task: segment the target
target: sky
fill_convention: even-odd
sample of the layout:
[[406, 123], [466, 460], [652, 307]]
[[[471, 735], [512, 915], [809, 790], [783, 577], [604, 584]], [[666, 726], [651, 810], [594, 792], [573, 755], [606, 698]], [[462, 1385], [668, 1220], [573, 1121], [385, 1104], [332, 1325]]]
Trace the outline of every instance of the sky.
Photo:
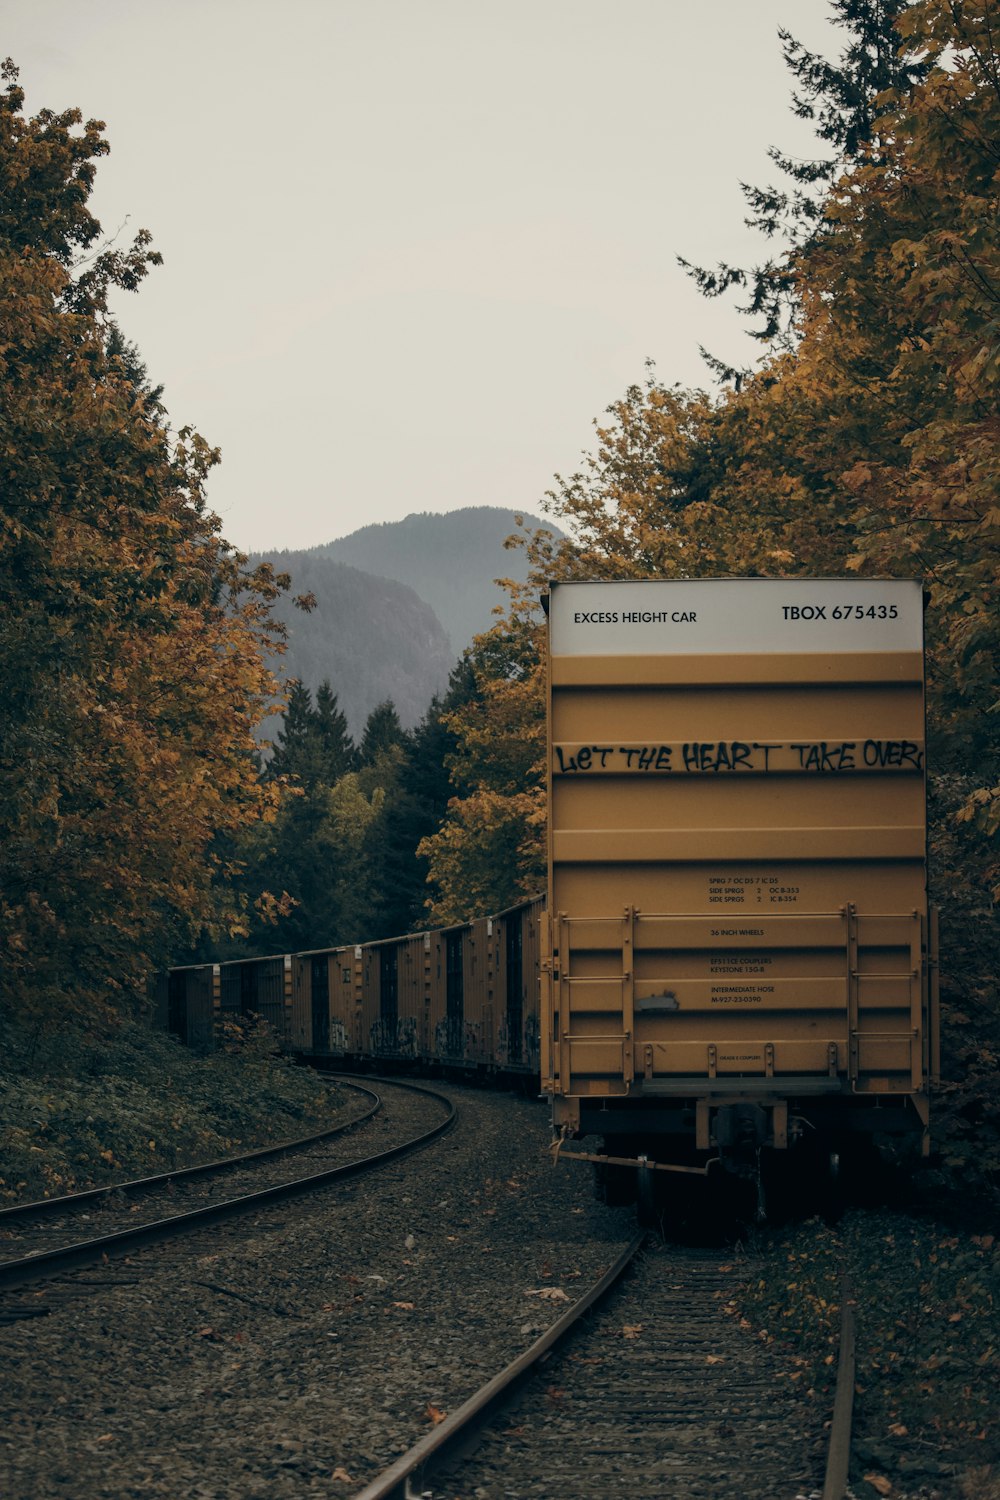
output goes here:
[[35, 0], [6, 12], [1, 47], [20, 67], [28, 111], [75, 106], [106, 123], [112, 153], [100, 163], [92, 206], [109, 236], [149, 229], [165, 263], [114, 307], [124, 332], [137, 346], [177, 428], [190, 423], [223, 452], [207, 493], [227, 539], [243, 550], [309, 547], [407, 513], [496, 504], [537, 514], [555, 473], [571, 474], [594, 445], [593, 421], [654, 363], [664, 384], [711, 386], [699, 349], [748, 365], [758, 353], [730, 299], [707, 302], [676, 263], [678, 254], [697, 264], [753, 264], [765, 252], [744, 226], [740, 183], [773, 181], [767, 146], [811, 157], [815, 138], [793, 115], [777, 26], [832, 59], [843, 46], [826, 0], [280, 0]]

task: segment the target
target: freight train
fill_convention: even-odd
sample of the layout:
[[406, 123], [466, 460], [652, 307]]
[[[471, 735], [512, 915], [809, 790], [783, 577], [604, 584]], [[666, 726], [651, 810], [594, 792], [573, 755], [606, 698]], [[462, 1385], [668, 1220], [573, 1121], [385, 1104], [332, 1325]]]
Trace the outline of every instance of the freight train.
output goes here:
[[171, 971], [157, 991], [161, 1022], [196, 1044], [207, 1045], [220, 1018], [254, 1011], [301, 1055], [356, 1064], [446, 1066], [477, 1074], [514, 1074], [535, 1082], [552, 1103], [553, 1156], [591, 1162], [604, 1195], [658, 1215], [670, 1180], [727, 1173], [759, 1185], [763, 1160], [836, 1164], [846, 1147], [894, 1137], [927, 1153], [930, 1086], [939, 1068], [936, 920], [927, 900], [922, 590], [911, 580], [720, 580], [557, 583], [544, 600], [548, 617], [548, 882], [546, 895], [469, 924], [359, 946]]
[[537, 1081], [540, 1064], [539, 972], [544, 900], [540, 896], [494, 916], [451, 927], [381, 941], [278, 956], [174, 968], [158, 979], [154, 1001], [157, 1023], [197, 1049], [210, 1049], [223, 1022], [252, 1016], [264, 1020], [284, 1046], [306, 1059], [352, 1066], [448, 1067], [469, 1075], [507, 1074]]

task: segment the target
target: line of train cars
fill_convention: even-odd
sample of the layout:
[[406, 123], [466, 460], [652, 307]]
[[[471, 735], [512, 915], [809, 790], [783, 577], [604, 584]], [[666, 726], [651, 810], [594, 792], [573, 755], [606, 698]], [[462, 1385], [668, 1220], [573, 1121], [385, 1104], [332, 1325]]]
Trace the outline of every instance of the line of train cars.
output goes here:
[[536, 1080], [539, 1074], [539, 953], [544, 901], [536, 897], [495, 916], [455, 926], [382, 941], [279, 956], [175, 968], [158, 979], [155, 1001], [157, 1022], [196, 1048], [211, 1048], [221, 1022], [259, 1015], [287, 1047], [305, 1057], [357, 1064], [443, 1065], [476, 1073], [510, 1073]]
[[708, 1176], [724, 1171], [759, 1184], [762, 1162], [834, 1163], [847, 1146], [893, 1136], [927, 1152], [930, 1087], [938, 1069], [935, 917], [927, 901], [922, 589], [916, 581], [738, 579], [553, 583], [545, 602], [548, 616], [548, 880], [546, 896], [465, 926], [319, 953], [175, 971], [160, 988], [162, 1019], [193, 1041], [207, 1041], [218, 1016], [256, 1010], [300, 1053], [348, 1059], [452, 1064], [476, 1071], [521, 1072], [552, 1100], [553, 1154], [592, 1162], [609, 1198], [633, 1198], [655, 1214], [671, 1173]]

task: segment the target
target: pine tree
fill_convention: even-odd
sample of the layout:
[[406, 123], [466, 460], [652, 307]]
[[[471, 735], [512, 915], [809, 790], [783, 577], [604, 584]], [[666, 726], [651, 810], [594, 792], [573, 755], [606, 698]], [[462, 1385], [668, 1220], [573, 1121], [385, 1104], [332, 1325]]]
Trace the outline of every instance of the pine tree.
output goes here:
[[367, 719], [358, 752], [360, 766], [369, 766], [375, 763], [380, 753], [405, 745], [406, 736], [393, 703], [387, 699], [372, 710]]
[[423, 928], [430, 920], [428, 912], [428, 860], [416, 852], [422, 840], [436, 833], [456, 792], [467, 790], [452, 775], [451, 763], [458, 741], [449, 717], [471, 699], [476, 690], [473, 668], [467, 657], [458, 662], [450, 675], [448, 689], [443, 699], [434, 698], [421, 722], [412, 730], [405, 755], [400, 762], [397, 779], [369, 833], [373, 886], [376, 896], [373, 936], [389, 936]]
[[[845, 166], [865, 153], [878, 160], [879, 95], [891, 89], [906, 93], [927, 74], [929, 64], [905, 45], [896, 22], [910, 8], [911, 0], [833, 0], [833, 23], [849, 31], [850, 39], [836, 66], [806, 49], [786, 28], [778, 28], [784, 59], [798, 85], [792, 96], [792, 110], [799, 118], [815, 122], [815, 134], [833, 153], [802, 162], [773, 147], [767, 154], [792, 186], [740, 184], [749, 209], [746, 225], [783, 242], [779, 255], [749, 270], [719, 263], [714, 270], [698, 267], [678, 256], [679, 263], [692, 276], [703, 295], [716, 298], [735, 286], [747, 289], [750, 298], [738, 310], [763, 322], [750, 333], [758, 341], [781, 349], [793, 347], [798, 306], [798, 272], [793, 260], [826, 234], [825, 202], [830, 186]], [[702, 350], [703, 356], [720, 380], [734, 382], [738, 390], [748, 372], [737, 370]]]
[[297, 679], [292, 685], [282, 725], [277, 736], [277, 744], [267, 770], [268, 779], [274, 780], [280, 777], [292, 778], [304, 786], [311, 786], [321, 779], [322, 753], [310, 691]]
[[349, 732], [346, 717], [338, 706], [338, 701], [328, 680], [324, 680], [317, 691], [315, 700], [314, 723], [321, 747], [324, 781], [331, 786], [343, 775], [354, 768], [357, 753]]

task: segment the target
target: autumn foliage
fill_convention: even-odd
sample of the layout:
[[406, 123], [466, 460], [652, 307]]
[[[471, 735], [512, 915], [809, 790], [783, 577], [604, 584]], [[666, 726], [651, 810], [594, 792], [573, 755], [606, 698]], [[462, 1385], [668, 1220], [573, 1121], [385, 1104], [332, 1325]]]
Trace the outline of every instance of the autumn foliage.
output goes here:
[[136, 994], [144, 974], [202, 926], [229, 927], [242, 919], [213, 877], [210, 843], [216, 835], [269, 815], [278, 792], [258, 780], [253, 729], [275, 692], [261, 652], [274, 635], [267, 614], [278, 583], [266, 568], [252, 573], [222, 539], [204, 498], [205, 477], [218, 456], [193, 430], [174, 432], [137, 356], [117, 331], [107, 305], [112, 288], [134, 290], [157, 257], [143, 232], [126, 251], [102, 248], [100, 227], [87, 208], [96, 160], [107, 151], [100, 121], [83, 122], [76, 110], [25, 118], [15, 68], [7, 63], [0, 105], [0, 373], [4, 389], [0, 448], [0, 659], [4, 687], [0, 744], [0, 961], [5, 1005], [57, 1016]]
[[[506, 854], [494, 904], [516, 899], [540, 868], [544, 817], [538, 793], [544, 635], [538, 599], [549, 577], [919, 576], [926, 584], [935, 882], [955, 928], [951, 956], [976, 1002], [985, 1004], [991, 905], [1000, 890], [997, 710], [1000, 393], [1000, 57], [1000, 11], [993, 0], [919, 0], [895, 9], [899, 63], [888, 72], [898, 82], [864, 103], [870, 138], [834, 134], [845, 150], [837, 170], [822, 173], [823, 191], [808, 226], [770, 270], [794, 310], [793, 338], [777, 337], [758, 368], [716, 398], [663, 387], [654, 377], [629, 389], [597, 427], [597, 447], [578, 474], [558, 479], [548, 509], [570, 536], [557, 546], [545, 534], [522, 538], [534, 564], [533, 589], [514, 591], [510, 612], [473, 649], [479, 697], [455, 715], [456, 767], [474, 791], [453, 802], [448, 822], [427, 845], [441, 919], [471, 916], [485, 879], [473, 876], [487, 824]], [[519, 744], [526, 762], [514, 776]]]

